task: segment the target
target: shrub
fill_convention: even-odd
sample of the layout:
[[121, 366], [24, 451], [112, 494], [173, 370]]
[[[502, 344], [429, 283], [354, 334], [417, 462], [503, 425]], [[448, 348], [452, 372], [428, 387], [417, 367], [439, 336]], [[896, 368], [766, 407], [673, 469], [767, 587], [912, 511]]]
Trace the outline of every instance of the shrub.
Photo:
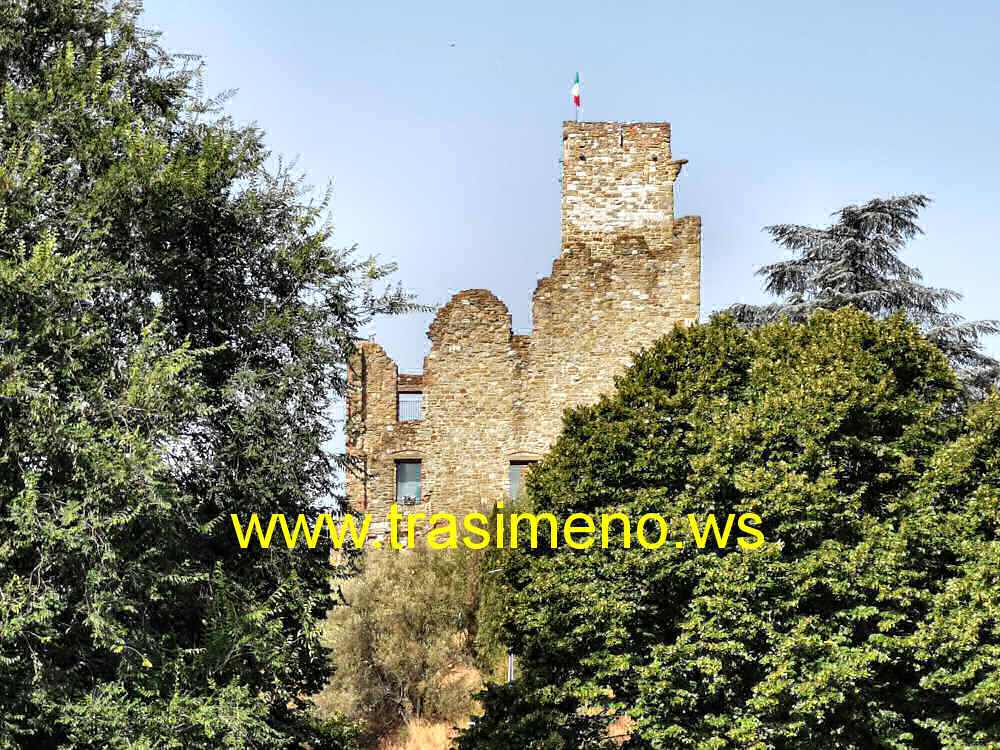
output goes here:
[[336, 671], [331, 682], [316, 701], [323, 712], [341, 712], [364, 720], [372, 738], [382, 737], [406, 724], [420, 720], [453, 725], [468, 716], [481, 683], [476, 666], [475, 642], [479, 596], [477, 557], [464, 550], [432, 551], [422, 544], [411, 550], [366, 551], [361, 574], [342, 587], [348, 605], [332, 609], [325, 627], [325, 643], [333, 649]]

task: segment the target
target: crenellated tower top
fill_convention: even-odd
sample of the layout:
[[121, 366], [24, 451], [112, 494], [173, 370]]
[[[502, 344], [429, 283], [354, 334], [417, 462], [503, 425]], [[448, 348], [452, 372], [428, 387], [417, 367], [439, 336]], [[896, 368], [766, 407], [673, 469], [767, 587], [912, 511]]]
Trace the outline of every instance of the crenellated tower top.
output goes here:
[[564, 122], [561, 218], [563, 253], [586, 247], [594, 258], [613, 253], [616, 248], [659, 247], [670, 242], [673, 235], [674, 211], [673, 185], [685, 160], [675, 161], [670, 156], [670, 123]]

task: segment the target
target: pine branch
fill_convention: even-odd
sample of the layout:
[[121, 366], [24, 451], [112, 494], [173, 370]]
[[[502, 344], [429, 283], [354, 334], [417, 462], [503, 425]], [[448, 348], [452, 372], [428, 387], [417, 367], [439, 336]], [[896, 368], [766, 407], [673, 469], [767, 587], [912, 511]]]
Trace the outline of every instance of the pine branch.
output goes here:
[[848, 205], [833, 214], [835, 222], [824, 229], [786, 223], [764, 227], [776, 243], [792, 252], [793, 258], [763, 266], [757, 271], [767, 292], [780, 301], [761, 306], [737, 304], [727, 310], [744, 326], [754, 328], [784, 319], [794, 323], [804, 322], [813, 312], [852, 306], [877, 318], [887, 318], [902, 311], [946, 355], [964, 381], [983, 383], [991, 377], [995, 383], [998, 363], [981, 352], [981, 338], [999, 332], [996, 321], [966, 322], [963, 317], [946, 309], [963, 297], [957, 291], [925, 285], [920, 270], [903, 262], [899, 256], [908, 241], [924, 232], [917, 222], [919, 212], [931, 202], [927, 195], [913, 194], [883, 198], [875, 198], [861, 205]]

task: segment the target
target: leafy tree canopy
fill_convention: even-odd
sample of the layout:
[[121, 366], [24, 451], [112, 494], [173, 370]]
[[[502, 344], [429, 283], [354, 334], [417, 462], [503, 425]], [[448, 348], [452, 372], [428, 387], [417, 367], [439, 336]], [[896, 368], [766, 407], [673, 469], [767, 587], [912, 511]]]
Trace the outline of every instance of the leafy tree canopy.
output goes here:
[[335, 434], [329, 406], [346, 391], [345, 366], [360, 328], [373, 313], [405, 310], [409, 299], [396, 289], [373, 295], [370, 281], [392, 271], [333, 247], [323, 199], [314, 202], [290, 170], [273, 161], [257, 128], [238, 126], [198, 96], [197, 76], [188, 59], [171, 57], [137, 26], [138, 4], [72, 0], [0, 0], [0, 608], [0, 747], [268, 748], [341, 746], [347, 740], [336, 724], [310, 721], [302, 697], [319, 691], [330, 671], [317, 626], [329, 606], [327, 553], [323, 550], [239, 550], [229, 514], [316, 513], [318, 503], [332, 503], [345, 460], [323, 449]]
[[[1000, 586], [1000, 397], [991, 397], [968, 414], [956, 408], [959, 386], [943, 355], [899, 314], [881, 322], [849, 308], [815, 314], [804, 324], [777, 323], [747, 331], [728, 316], [674, 332], [637, 356], [611, 397], [567, 413], [562, 436], [528, 479], [526, 490], [536, 512], [600, 514], [622, 511], [632, 519], [632, 547], [624, 549], [621, 523], [614, 523], [608, 549], [519, 549], [500, 556], [507, 604], [499, 625], [518, 656], [519, 678], [512, 686], [493, 686], [482, 696], [485, 716], [460, 739], [460, 748], [589, 748], [623, 746], [633, 748], [1000, 748]], [[686, 516], [705, 517], [758, 513], [765, 542], [746, 550], [731, 537], [726, 547], [695, 548]], [[655, 550], [635, 544], [635, 523], [645, 513], [658, 513], [670, 522], [670, 540]], [[609, 738], [614, 718], [628, 737]]]

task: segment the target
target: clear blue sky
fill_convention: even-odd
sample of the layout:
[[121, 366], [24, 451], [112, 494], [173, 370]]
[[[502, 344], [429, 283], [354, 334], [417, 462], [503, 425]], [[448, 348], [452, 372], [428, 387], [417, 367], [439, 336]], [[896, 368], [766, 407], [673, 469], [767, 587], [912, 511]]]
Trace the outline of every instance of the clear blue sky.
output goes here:
[[[993, 2], [820, 3], [798, 2], [498, 3], [147, 0], [143, 24], [164, 32], [163, 43], [173, 51], [199, 53], [206, 59], [206, 93], [240, 89], [227, 108], [241, 122], [257, 121], [276, 153], [294, 158], [318, 189], [333, 181], [337, 241], [400, 263], [400, 278], [427, 303], [442, 304], [462, 288], [488, 287], [509, 305], [517, 331], [530, 329], [530, 296], [559, 251], [559, 164], [562, 120], [574, 117], [568, 93], [576, 70], [582, 75], [583, 120], [669, 120], [675, 157], [689, 159], [677, 187], [677, 213], [703, 216], [702, 316], [735, 302], [764, 300], [754, 269], [785, 255], [760, 230], [771, 222], [826, 224], [831, 212], [846, 204], [906, 192], [925, 192], [935, 201], [922, 217], [927, 236], [913, 243], [903, 259], [921, 269], [930, 284], [958, 289], [966, 298], [954, 309], [970, 318], [1000, 318], [1000, 261], [996, 246], [1000, 117], [1000, 4]], [[420, 372], [430, 315], [379, 321], [376, 336], [405, 371]], [[1000, 340], [988, 347], [1000, 356]]]

